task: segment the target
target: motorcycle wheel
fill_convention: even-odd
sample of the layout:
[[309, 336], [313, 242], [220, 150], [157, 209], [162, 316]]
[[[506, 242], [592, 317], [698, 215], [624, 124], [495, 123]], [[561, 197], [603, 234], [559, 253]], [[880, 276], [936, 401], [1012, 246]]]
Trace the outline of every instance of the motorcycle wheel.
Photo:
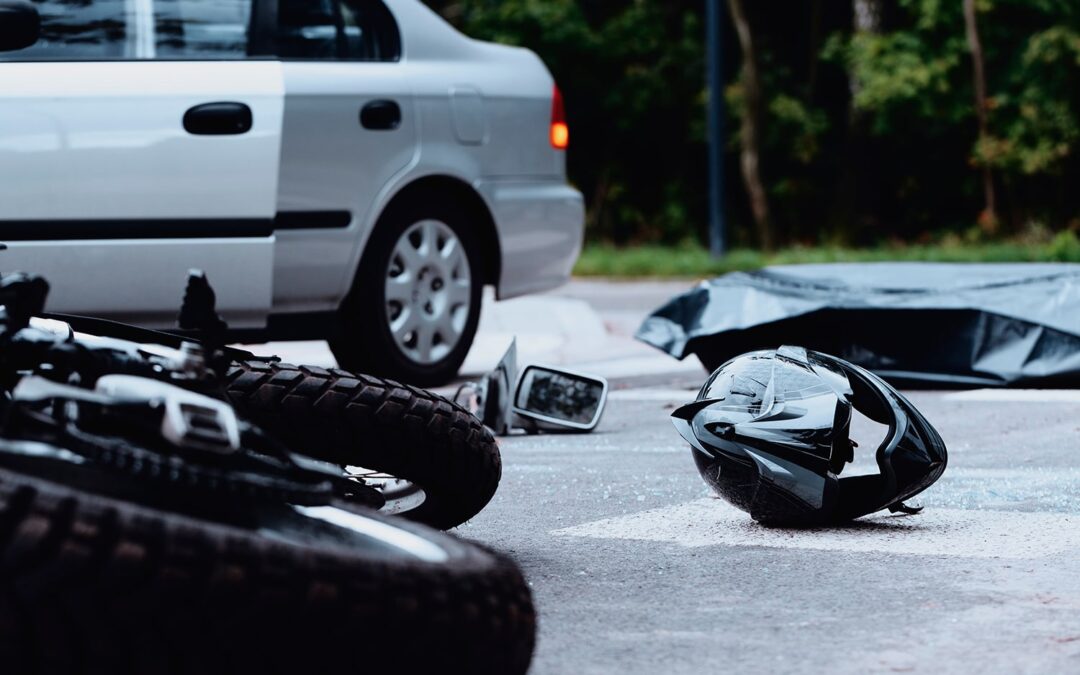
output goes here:
[[295, 450], [324, 461], [368, 469], [413, 483], [422, 489], [425, 497], [419, 506], [400, 515], [440, 529], [454, 528], [479, 513], [495, 494], [501, 475], [501, 459], [495, 439], [474, 415], [437, 394], [390, 380], [341, 370], [259, 361], [234, 362], [227, 378], [227, 396], [239, 413], [271, 432]]
[[518, 569], [504, 557], [430, 529], [350, 506], [295, 507], [283, 504], [239, 505], [224, 519], [209, 517], [194, 503], [181, 512], [163, 508], [153, 494], [138, 502], [92, 492], [83, 483], [33, 477], [0, 468], [0, 663], [11, 673], [284, 673], [437, 672], [448, 668], [469, 673], [525, 673], [532, 653], [536, 621], [529, 591]]

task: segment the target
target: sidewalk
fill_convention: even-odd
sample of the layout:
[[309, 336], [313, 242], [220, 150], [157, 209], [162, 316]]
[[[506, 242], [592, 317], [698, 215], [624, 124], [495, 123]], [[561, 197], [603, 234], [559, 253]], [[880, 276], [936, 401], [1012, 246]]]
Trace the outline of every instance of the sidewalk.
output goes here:
[[634, 339], [633, 332], [652, 308], [620, 308], [593, 298], [573, 297], [584, 286], [605, 285], [619, 288], [616, 298], [634, 295], [634, 284], [594, 282], [573, 282], [563, 289], [545, 295], [531, 296], [495, 303], [492, 297], [486, 297], [477, 337], [462, 369], [462, 377], [470, 377], [491, 370], [516, 335], [519, 363], [541, 363], [577, 369], [612, 379], [657, 375], [705, 374], [696, 358], [680, 362]]
[[[705, 372], [696, 358], [680, 362], [657, 350], [633, 339], [633, 333], [648, 314], [667, 298], [685, 288], [688, 283], [581, 281], [576, 280], [550, 293], [496, 302], [491, 288], [486, 289], [477, 336], [461, 370], [462, 379], [474, 378], [492, 369], [516, 336], [519, 364], [545, 364], [570, 368], [602, 376], [611, 380], [631, 382], [638, 378], [663, 379], [671, 378], [704, 380]], [[324, 341], [276, 342], [250, 347], [253, 351], [280, 355], [285, 361], [329, 367], [336, 364], [332, 354]]]

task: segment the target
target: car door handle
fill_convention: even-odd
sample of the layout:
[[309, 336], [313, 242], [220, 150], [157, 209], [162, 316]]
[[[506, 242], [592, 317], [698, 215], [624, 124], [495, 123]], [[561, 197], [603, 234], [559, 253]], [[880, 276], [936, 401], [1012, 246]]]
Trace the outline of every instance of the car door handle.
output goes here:
[[365, 129], [374, 130], [394, 130], [400, 126], [402, 118], [400, 106], [394, 101], [382, 99], [369, 102], [360, 111], [360, 123]]
[[244, 134], [252, 128], [253, 118], [251, 108], [245, 104], [236, 102], [213, 102], [198, 105], [189, 109], [183, 117], [183, 126], [187, 132], [196, 135], [231, 135]]

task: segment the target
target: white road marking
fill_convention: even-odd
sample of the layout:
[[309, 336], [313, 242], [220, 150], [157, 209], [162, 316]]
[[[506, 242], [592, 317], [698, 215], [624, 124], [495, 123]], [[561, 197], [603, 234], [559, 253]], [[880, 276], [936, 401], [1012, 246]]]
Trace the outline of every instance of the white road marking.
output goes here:
[[949, 401], [980, 402], [1002, 402], [1011, 403], [1016, 402], [1039, 403], [1073, 402], [1080, 403], [1080, 390], [1056, 390], [1050, 389], [1042, 390], [1006, 389], [975, 389], [977, 390], [964, 391], [945, 394], [942, 399]]
[[1080, 516], [1067, 514], [928, 508], [917, 516], [881, 515], [862, 519], [844, 527], [808, 530], [768, 528], [755, 523], [749, 516], [719, 499], [707, 498], [687, 503], [555, 530], [553, 535], [608, 539], [620, 539], [674, 543], [689, 547], [723, 545], [852, 552], [992, 558], [1037, 558], [1080, 548]]

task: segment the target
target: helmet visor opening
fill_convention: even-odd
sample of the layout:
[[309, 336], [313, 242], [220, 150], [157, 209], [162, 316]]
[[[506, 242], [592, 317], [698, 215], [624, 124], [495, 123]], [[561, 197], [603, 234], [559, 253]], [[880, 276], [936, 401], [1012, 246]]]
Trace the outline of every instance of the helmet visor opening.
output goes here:
[[876, 458], [875, 450], [885, 444], [890, 432], [889, 426], [871, 418], [857, 408], [852, 407], [850, 426], [847, 433], [854, 448], [853, 456], [849, 464], [844, 467], [844, 476], [853, 476], [879, 473], [879, 467]]

